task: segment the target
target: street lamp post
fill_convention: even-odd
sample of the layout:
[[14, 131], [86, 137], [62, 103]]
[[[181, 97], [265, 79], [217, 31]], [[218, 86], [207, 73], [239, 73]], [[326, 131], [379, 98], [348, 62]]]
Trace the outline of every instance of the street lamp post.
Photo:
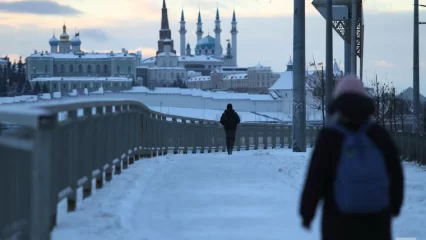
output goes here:
[[[326, 104], [324, 105], [328, 106], [331, 100], [332, 95], [333, 81], [333, 43], [332, 26], [333, 28], [332, 21], [333, 16], [332, 11], [332, 0], [327, 0], [327, 8], [326, 29], [326, 83], [325, 96]], [[327, 120], [329, 119], [328, 114], [326, 114], [327, 116]]]
[[426, 5], [419, 4], [419, 0], [414, 0], [414, 20], [413, 43], [413, 104], [415, 117], [415, 121], [413, 125], [413, 131], [418, 132], [420, 124], [420, 102], [419, 79], [420, 75], [419, 72], [419, 24], [426, 24], [426, 22], [419, 22], [419, 7], [426, 7]]

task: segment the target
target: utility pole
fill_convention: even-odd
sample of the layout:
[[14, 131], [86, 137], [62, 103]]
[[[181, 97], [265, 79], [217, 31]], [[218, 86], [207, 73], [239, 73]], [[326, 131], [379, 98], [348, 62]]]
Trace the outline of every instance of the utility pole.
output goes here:
[[294, 20], [293, 37], [294, 35], [293, 44], [293, 111], [292, 122], [293, 142], [292, 140], [293, 148], [293, 152], [306, 152], [306, 88], [305, 83], [306, 79], [305, 74], [306, 74], [305, 65], [305, 0], [294, 0]]
[[[332, 0], [327, 0], [327, 9], [326, 30], [326, 82], [325, 87], [326, 87], [325, 91], [326, 103], [327, 108], [330, 102], [332, 97], [333, 85], [333, 45], [332, 24], [332, 20], [333, 16], [332, 9]], [[326, 116], [327, 122], [329, 118], [328, 110]]]
[[357, 33], [358, 13], [358, 1], [360, 0], [352, 0], [352, 7], [351, 26], [351, 42], [350, 40], [351, 48], [351, 74], [356, 75], [357, 73], [357, 68], [356, 70], [357, 62], [356, 44], [357, 38]]
[[414, 18], [413, 45], [413, 99], [414, 115], [413, 132], [418, 132], [419, 128], [420, 120], [420, 115], [419, 82], [419, 23], [420, 25], [419, 18], [419, 0], [414, 0]]

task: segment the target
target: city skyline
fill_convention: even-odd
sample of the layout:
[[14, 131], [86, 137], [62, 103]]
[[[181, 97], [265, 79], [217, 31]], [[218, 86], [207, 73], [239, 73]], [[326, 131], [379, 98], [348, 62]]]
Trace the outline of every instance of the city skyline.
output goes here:
[[[95, 0], [20, 1], [0, 1], [0, 31], [5, 38], [0, 39], [0, 56], [8, 55], [15, 59], [19, 56], [26, 57], [36, 50], [49, 50], [48, 40], [52, 35], [54, 28], [57, 37], [61, 32], [63, 23], [66, 23], [70, 35], [74, 34], [74, 29], [79, 32], [83, 43], [82, 48], [86, 51], [95, 51], [104, 52], [112, 50], [118, 51], [125, 48], [132, 52], [142, 49], [144, 57], [155, 55], [161, 16], [161, 0], [149, 0], [139, 1], [121, 0], [121, 6], [114, 6], [113, 1], [105, 0], [100, 12]], [[230, 1], [187, 0], [185, 1], [167, 1], [172, 38], [179, 44], [179, 23], [180, 13], [183, 5], [188, 33], [187, 40], [194, 49], [196, 42], [196, 18], [200, 7], [205, 35], [213, 30], [216, 6], [219, 7], [224, 38], [222, 45], [230, 34], [232, 10], [235, 6], [239, 31], [238, 41], [239, 47], [239, 66], [252, 66], [259, 63], [272, 67], [274, 71], [284, 71], [289, 58], [292, 54], [293, 28], [292, 20], [293, 0], [279, 1], [274, 0]], [[394, 82], [397, 89], [401, 90], [412, 85], [412, 28], [413, 16], [411, 3], [392, 0], [366, 1], [364, 6], [365, 26], [365, 75], [367, 82], [376, 72], [381, 80], [387, 79]], [[325, 60], [325, 21], [312, 6], [310, 1], [306, 1], [306, 62], [311, 61], [314, 57], [318, 63]], [[424, 47], [422, 39], [426, 39], [426, 32], [420, 27], [420, 73], [422, 77], [426, 72], [426, 63]], [[343, 65], [343, 40], [334, 33], [334, 58]], [[426, 19], [426, 12], [420, 11], [420, 21]], [[420, 82], [420, 91], [426, 93], [426, 86]]]

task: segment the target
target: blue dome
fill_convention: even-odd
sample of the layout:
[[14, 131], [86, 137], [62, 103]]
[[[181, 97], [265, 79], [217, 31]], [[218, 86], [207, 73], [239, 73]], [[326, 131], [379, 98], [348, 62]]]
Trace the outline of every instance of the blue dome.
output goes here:
[[75, 36], [75, 38], [74, 36], [70, 42], [72, 46], [79, 46], [81, 45], [81, 41], [79, 37]]
[[207, 36], [201, 39], [197, 44], [195, 48], [196, 51], [202, 49], [215, 49], [215, 38], [214, 38], [209, 35], [207, 35]]
[[49, 44], [52, 46], [58, 46], [59, 44], [59, 40], [54, 36], [49, 40]]

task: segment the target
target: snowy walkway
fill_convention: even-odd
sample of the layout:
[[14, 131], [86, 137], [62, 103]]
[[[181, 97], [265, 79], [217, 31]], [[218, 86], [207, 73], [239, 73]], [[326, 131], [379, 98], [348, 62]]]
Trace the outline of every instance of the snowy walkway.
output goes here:
[[[64, 204], [60, 203], [59, 224], [53, 233], [53, 240], [69, 240], [73, 239], [86, 240], [108, 239], [143, 240], [232, 240], [319, 239], [319, 213], [315, 220], [312, 232], [306, 232], [300, 226], [301, 221], [297, 213], [301, 186], [305, 172], [307, 161], [307, 155], [302, 153], [295, 154], [288, 150], [259, 151], [237, 152], [231, 157], [224, 154], [171, 155], [152, 159], [139, 161], [114, 179], [102, 189], [83, 202], [75, 213], [66, 214]], [[426, 171], [408, 164], [404, 167], [407, 175], [407, 196], [402, 215], [394, 224], [395, 237], [416, 237], [422, 240], [426, 235], [426, 230], [423, 225], [426, 219]]]

